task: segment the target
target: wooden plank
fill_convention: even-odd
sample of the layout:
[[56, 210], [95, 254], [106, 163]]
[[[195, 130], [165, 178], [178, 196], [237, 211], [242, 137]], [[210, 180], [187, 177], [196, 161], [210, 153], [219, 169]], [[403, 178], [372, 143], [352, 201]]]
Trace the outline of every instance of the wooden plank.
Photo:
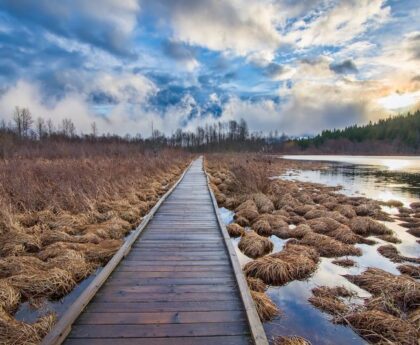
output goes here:
[[189, 278], [228, 278], [233, 277], [233, 272], [219, 272], [221, 271], [205, 272], [200, 271], [198, 272], [188, 272], [190, 271], [182, 272], [154, 272], [122, 271], [118, 270], [112, 275], [117, 279], [132, 278], [136, 279], [138, 278], [142, 279], [149, 278], [172, 278], [176, 279]]
[[230, 278], [183, 278], [182, 280], [174, 278], [160, 278], [138, 279], [127, 279], [129, 278], [119, 279], [111, 278], [105, 283], [108, 285], [123, 285], [125, 284], [134, 286], [151, 285], [187, 285], [196, 285], [219, 284], [224, 284], [235, 283], [234, 277]]
[[228, 301], [236, 297], [235, 291], [219, 292], [208, 292], [204, 291], [202, 292], [191, 292], [187, 293], [183, 292], [179, 293], [153, 293], [143, 294], [134, 292], [116, 293], [115, 294], [109, 293], [97, 293], [93, 301], [98, 302], [162, 302], [185, 301]]
[[71, 333], [70, 338], [123, 338], [138, 337], [142, 338], [165, 337], [177, 337], [200, 336], [229, 336], [249, 334], [249, 329], [246, 322], [240, 321], [235, 322], [209, 323], [174, 324], [162, 324], [140, 325], [74, 325]]
[[[223, 336], [201, 337], [187, 337], [165, 338], [136, 338], [118, 339], [118, 345], [137, 345], [141, 344], [154, 345], [250, 345], [250, 340], [249, 336], [243, 335], [238, 336]], [[82, 339], [69, 339], [64, 343], [67, 345], [80, 345], [84, 344], [95, 345], [116, 345], [115, 339], [100, 338], [92, 339], [80, 338]]]
[[[215, 254], [200, 255], [202, 254], [189, 255], [187, 254], [176, 254], [178, 255], [161, 253], [159, 255], [155, 255], [154, 262], [165, 261], [192, 261], [221, 260], [228, 260], [226, 253], [213, 255]], [[142, 253], [130, 253], [127, 257], [128, 260], [139, 261], [149, 261], [151, 257]]]
[[106, 289], [98, 291], [97, 295], [102, 294], [108, 294], [120, 292], [152, 293], [177, 293], [184, 292], [188, 293], [195, 292], [224, 292], [228, 291], [232, 292], [236, 292], [236, 289], [234, 285], [196, 285], [186, 284], [182, 285], [181, 284], [177, 285], [157, 285], [135, 286], [110, 286]]
[[164, 302], [113, 302], [93, 302], [85, 309], [89, 312], [147, 312], [184, 311], [212, 311], [235, 310], [243, 310], [243, 304], [238, 300], [231, 300], [229, 301], [174, 301], [170, 303]]
[[138, 313], [140, 312], [132, 313], [123, 312], [117, 313], [83, 313], [77, 321], [77, 324], [141, 324], [171, 324], [194, 323], [209, 323], [218, 322], [243, 321], [247, 319], [244, 311], [206, 311], [204, 312], [178, 312]]
[[[170, 263], [175, 266], [192, 266], [196, 265], [201, 266], [211, 266], [228, 265], [225, 260], [207, 260], [205, 261], [201, 260], [197, 261], [187, 260], [179, 260], [175, 261], [166, 261], [166, 263]], [[152, 266], [154, 265], [158, 266], [162, 264], [166, 264], [160, 261], [148, 260], [140, 260], [127, 258], [124, 262], [127, 265], [131, 263], [135, 265], [148, 265]]]
[[180, 266], [171, 266], [169, 262], [169, 264], [161, 265], [162, 266], [133, 265], [119, 264], [118, 270], [122, 272], [126, 271], [127, 272], [232, 272], [229, 265], [217, 266], [205, 266], [201, 265], [187, 266], [186, 265]]

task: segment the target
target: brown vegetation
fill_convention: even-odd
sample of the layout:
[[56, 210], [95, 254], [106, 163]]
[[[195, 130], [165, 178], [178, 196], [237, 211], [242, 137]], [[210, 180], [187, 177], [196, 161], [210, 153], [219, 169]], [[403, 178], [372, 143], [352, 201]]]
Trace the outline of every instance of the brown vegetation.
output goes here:
[[228, 234], [232, 237], [239, 237], [243, 235], [245, 231], [243, 227], [238, 224], [234, 223], [230, 224], [227, 227]]
[[392, 245], [384, 245], [377, 248], [378, 252], [383, 256], [389, 259], [394, 262], [398, 263], [406, 261], [410, 262], [419, 263], [420, 263], [420, 258], [417, 258], [409, 257], [401, 255], [396, 247]]
[[310, 342], [302, 337], [298, 336], [288, 336], [290, 337], [283, 336], [279, 336], [281, 337], [277, 337], [274, 341], [274, 345], [311, 345], [311, 342]]
[[319, 258], [318, 254], [315, 249], [290, 243], [287, 243], [283, 250], [280, 252], [263, 257], [248, 263], [244, 266], [244, 271], [247, 276], [262, 279], [266, 284], [279, 285], [283, 285], [293, 280], [300, 279], [306, 279], [315, 271]]
[[333, 264], [338, 265], [344, 267], [351, 267], [356, 265], [356, 262], [348, 258], [345, 258], [341, 259], [336, 259], [332, 261]]
[[301, 244], [311, 246], [317, 249], [320, 255], [326, 257], [332, 257], [352, 255], [360, 256], [362, 253], [360, 249], [355, 247], [351, 245], [346, 244], [324, 235], [313, 233], [308, 233], [298, 242]]
[[350, 297], [354, 295], [354, 293], [344, 287], [337, 287], [331, 288], [326, 286], [323, 286], [312, 289], [313, 296], [312, 296], [307, 300], [314, 306], [323, 311], [333, 315], [342, 315], [347, 312], [349, 308], [339, 297]]
[[56, 320], [55, 316], [52, 314], [48, 314], [38, 319], [36, 323], [30, 324], [24, 322], [18, 321], [0, 308], [0, 326], [1, 344], [11, 344], [28, 345], [39, 344], [44, 336], [50, 331]]
[[1, 174], [0, 179], [0, 291], [1, 326], [0, 334], [8, 334], [1, 340], [19, 339], [28, 343], [37, 343], [54, 322], [53, 316], [47, 316], [32, 325], [14, 320], [13, 315], [21, 302], [43, 299], [57, 299], [69, 293], [76, 284], [110, 259], [122, 244], [125, 236], [140, 223], [141, 219], [174, 182], [189, 162], [189, 155], [178, 151], [142, 152], [134, 145], [81, 145], [64, 142], [53, 153], [46, 147], [29, 155], [0, 161]]
[[269, 253], [273, 250], [273, 243], [269, 239], [259, 235], [253, 231], [246, 231], [239, 242], [238, 247], [243, 253], [249, 257], [253, 258], [257, 258]]
[[415, 344], [419, 336], [420, 316], [419, 318], [418, 307], [420, 300], [420, 284], [413, 279], [405, 275], [397, 276], [379, 269], [373, 268], [369, 268], [360, 275], [348, 275], [345, 277], [355, 284], [371, 293], [372, 297], [365, 300], [364, 306], [354, 308], [344, 315], [336, 316], [335, 320], [336, 322], [350, 325], [368, 341], [381, 344], [386, 343], [409, 344]]
[[360, 275], [353, 276], [349, 274], [345, 277], [355, 284], [371, 293], [375, 298], [369, 301], [370, 306], [384, 311], [397, 316], [403, 316], [408, 312], [415, 310], [420, 302], [420, 284], [410, 277], [403, 275], [397, 276], [382, 270], [374, 268], [369, 268]]
[[250, 277], [246, 277], [246, 279], [249, 289], [258, 292], [264, 292], [267, 290], [267, 286], [261, 279], [257, 278]]
[[420, 279], [420, 266], [416, 266], [408, 264], [405, 264], [397, 266], [397, 269], [403, 274], [405, 274], [415, 279]]
[[408, 230], [407, 231], [407, 232], [416, 237], [420, 238], [420, 227], [416, 227], [418, 228], [412, 228]]
[[343, 318], [338, 318], [337, 322], [349, 324], [368, 341], [381, 344], [392, 344], [411, 345], [416, 344], [418, 337], [418, 333], [415, 328], [409, 323], [405, 322], [401, 319], [379, 310], [363, 310], [361, 311], [356, 311], [348, 314]]
[[266, 293], [263, 293], [251, 290], [251, 295], [254, 301], [257, 311], [258, 314], [262, 322], [263, 321], [267, 321], [271, 320], [280, 314], [280, 312], [278, 308], [267, 295]]
[[[302, 163], [270, 159], [265, 157], [218, 155], [208, 157], [206, 164], [211, 175], [220, 179], [225, 185], [223, 189], [215, 188], [215, 193], [219, 194], [218, 202], [223, 206], [235, 211], [236, 222], [243, 226], [249, 226], [260, 235], [269, 236], [274, 235], [283, 239], [293, 238], [288, 241], [281, 252], [266, 255], [246, 264], [244, 270], [250, 285], [255, 284], [261, 280], [266, 284], [281, 285], [297, 279], [306, 279], [316, 270], [319, 257], [361, 256], [362, 251], [354, 245], [360, 243], [371, 245], [377, 243], [369, 236], [375, 236], [387, 242], [398, 243], [399, 241], [394, 232], [379, 221], [394, 221], [391, 217], [382, 211], [381, 207], [384, 203], [363, 197], [349, 197], [338, 192], [339, 188], [320, 185], [315, 183], [292, 181], [271, 178], [294, 166], [300, 168]], [[351, 297], [353, 293], [343, 288], [332, 288], [322, 287], [314, 289], [310, 302], [315, 306], [333, 315], [335, 321], [351, 326], [368, 341], [384, 344], [391, 343], [412, 344], [418, 333], [420, 323], [419, 300], [419, 284], [409, 276], [417, 277], [418, 273], [417, 266], [409, 265], [398, 266], [403, 275], [397, 276], [378, 269], [370, 268], [359, 276], [346, 276], [350, 281], [371, 293], [372, 297], [365, 300], [364, 305], [350, 304], [345, 298]], [[403, 208], [400, 202], [390, 201], [385, 204], [392, 207], [399, 207], [401, 220], [405, 222], [409, 233], [419, 237], [420, 204], [412, 208]], [[393, 245], [378, 247], [381, 253], [397, 262], [418, 260], [401, 256]], [[332, 263], [346, 267], [354, 266], [355, 262], [348, 258], [332, 260]], [[277, 341], [288, 345], [289, 338], [282, 338]], [[254, 285], [256, 290], [264, 291], [264, 286]], [[304, 340], [296, 339], [297, 344]], [[260, 280], [250, 281], [254, 278]]]

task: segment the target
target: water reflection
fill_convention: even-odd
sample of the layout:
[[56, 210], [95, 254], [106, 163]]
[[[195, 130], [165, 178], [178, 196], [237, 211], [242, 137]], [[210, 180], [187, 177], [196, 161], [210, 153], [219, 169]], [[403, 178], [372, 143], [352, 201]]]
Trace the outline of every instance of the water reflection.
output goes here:
[[[304, 281], [294, 281], [282, 287], [270, 287], [267, 293], [283, 312], [283, 315], [270, 322], [264, 323], [265, 332], [270, 339], [279, 335], [299, 335], [305, 337], [314, 344], [328, 345], [333, 344], [364, 344], [367, 343], [348, 327], [333, 324], [330, 320], [330, 316], [313, 307], [307, 300], [312, 295], [311, 289], [319, 285], [336, 286], [342, 285], [356, 292], [359, 298], [352, 298], [350, 303], [363, 303], [363, 298], [369, 297], [369, 293], [350, 283], [343, 275], [348, 274], [359, 274], [369, 267], [376, 267], [394, 274], [398, 275], [397, 265], [377, 252], [379, 246], [388, 243], [374, 237], [370, 237], [378, 243], [372, 246], [361, 244], [356, 244], [362, 251], [362, 256], [348, 256], [357, 264], [353, 267], [346, 268], [332, 264], [333, 259], [321, 258], [318, 269], [310, 278]], [[420, 158], [416, 157], [395, 158], [371, 157], [341, 157], [341, 162], [331, 162], [328, 169], [311, 171], [293, 170], [280, 177], [285, 179], [319, 183], [331, 186], [342, 186], [341, 193], [351, 196], [365, 196], [373, 199], [386, 201], [391, 200], [399, 200], [406, 206], [420, 198]], [[411, 235], [397, 222], [383, 222], [388, 228], [392, 229], [401, 242], [395, 245], [403, 255], [418, 257], [420, 253], [420, 247], [415, 237]], [[243, 254], [237, 247], [239, 239], [232, 239], [242, 266], [252, 260]], [[221, 208], [222, 220], [227, 224], [233, 222], [233, 212]], [[286, 241], [280, 239], [275, 236], [271, 236], [274, 246], [274, 252], [280, 251]], [[398, 213], [398, 209], [394, 207], [383, 207], [384, 211], [394, 215]], [[316, 155], [314, 160], [337, 160], [335, 156], [325, 156], [321, 158]], [[362, 163], [372, 164], [367, 166]]]
[[401, 171], [415, 173], [415, 172], [420, 173], [420, 158], [417, 156], [353, 156], [339, 155], [341, 156], [333, 155], [285, 155], [281, 158], [287, 159], [298, 160], [321, 161], [345, 163], [349, 163], [359, 165], [365, 165], [378, 166], [381, 170], [396, 171]]

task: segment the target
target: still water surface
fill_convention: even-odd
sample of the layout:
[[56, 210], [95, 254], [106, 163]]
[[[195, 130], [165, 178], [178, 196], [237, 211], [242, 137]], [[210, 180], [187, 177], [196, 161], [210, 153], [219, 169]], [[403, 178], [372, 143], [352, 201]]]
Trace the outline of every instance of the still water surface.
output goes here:
[[[363, 344], [367, 343], [349, 328], [331, 323], [329, 315], [320, 311], [312, 306], [307, 300], [312, 295], [311, 289], [319, 285], [335, 286], [342, 285], [356, 292], [360, 298], [368, 297], [369, 293], [352, 284], [341, 275], [348, 274], [359, 274], [369, 267], [377, 267], [394, 274], [400, 274], [394, 263], [380, 255], [377, 251], [377, 247], [387, 242], [371, 237], [379, 243], [373, 246], [359, 244], [355, 245], [363, 250], [363, 255], [359, 257], [350, 256], [358, 265], [354, 267], [345, 268], [332, 264], [333, 259], [322, 258], [318, 269], [310, 279], [303, 281], [294, 281], [282, 287], [270, 287], [267, 293], [284, 313], [273, 321], [263, 324], [269, 339], [279, 335], [300, 335], [311, 341], [314, 345], [347, 344]], [[354, 196], [364, 196], [374, 199], [387, 201], [392, 199], [402, 201], [407, 207], [411, 202], [420, 200], [420, 157], [365, 157], [343, 156], [283, 156], [284, 159], [296, 159], [320, 161], [328, 162], [326, 169], [318, 170], [292, 170], [277, 178], [320, 183], [332, 186], [342, 185], [341, 193]], [[393, 230], [402, 243], [395, 246], [405, 255], [420, 257], [420, 245], [416, 242], [416, 238], [408, 233], [396, 222], [383, 222]], [[252, 260], [243, 254], [237, 247], [239, 239], [232, 239], [242, 266]], [[227, 224], [233, 221], [233, 212], [223, 208], [221, 210], [223, 221]], [[280, 251], [286, 241], [271, 235], [274, 246], [274, 252]], [[398, 209], [387, 207], [383, 209], [392, 214], [397, 214]], [[362, 299], [352, 298], [351, 303], [362, 303]]]

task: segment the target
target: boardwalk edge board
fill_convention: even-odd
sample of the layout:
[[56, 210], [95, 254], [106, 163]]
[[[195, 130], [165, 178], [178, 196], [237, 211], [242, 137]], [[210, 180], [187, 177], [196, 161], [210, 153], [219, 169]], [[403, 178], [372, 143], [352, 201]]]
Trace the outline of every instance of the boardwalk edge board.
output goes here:
[[70, 332], [73, 323], [80, 315], [91, 300], [106, 281], [118, 265], [130, 251], [132, 246], [153, 217], [161, 205], [166, 199], [175, 189], [183, 179], [192, 164], [192, 161], [181, 175], [174, 185], [163, 195], [155, 205], [143, 219], [139, 226], [132, 232], [122, 246], [114, 255], [110, 261], [105, 265], [101, 271], [92, 281], [83, 292], [62, 316], [57, 323], [44, 338], [41, 343], [41, 345], [60, 345], [65, 339]]
[[247, 319], [255, 345], [269, 345], [263, 326], [256, 310], [254, 302], [251, 295], [243, 273], [240, 264], [226, 228], [221, 218], [217, 202], [210, 185], [210, 178], [203, 165], [203, 169], [206, 175], [207, 180], [207, 184], [220, 230], [224, 239], [225, 245], [228, 251], [230, 260], [235, 274], [241, 296], [241, 298], [245, 308]]

